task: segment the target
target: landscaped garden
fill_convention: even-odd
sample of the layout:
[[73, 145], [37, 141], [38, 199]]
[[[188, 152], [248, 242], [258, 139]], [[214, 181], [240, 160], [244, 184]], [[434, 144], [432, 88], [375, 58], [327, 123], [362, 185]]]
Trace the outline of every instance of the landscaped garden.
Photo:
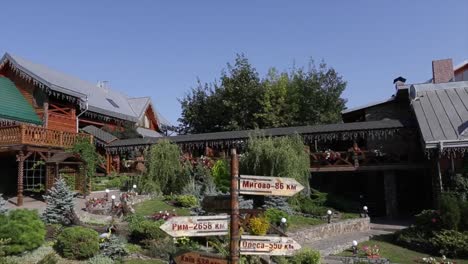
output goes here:
[[[110, 180], [112, 184], [104, 185], [105, 188], [112, 186], [122, 191], [116, 195], [103, 192], [89, 197], [84, 208], [91, 219], [81, 219], [75, 211], [74, 194], [63, 179], [58, 179], [45, 197], [48, 206], [41, 215], [34, 211], [22, 209], [6, 210], [0, 200], [0, 263], [39, 263], [43, 264], [62, 263], [155, 263], [166, 262], [180, 251], [205, 250], [224, 256], [228, 255], [228, 236], [190, 238], [184, 237], [174, 239], [159, 228], [164, 222], [175, 216], [208, 215], [208, 208], [204, 208], [201, 202], [207, 196], [227, 195], [229, 190], [230, 176], [229, 160], [222, 158], [213, 159], [208, 157], [192, 158], [183, 155], [178, 146], [167, 141], [161, 141], [152, 147], [147, 154], [149, 160], [146, 173], [132, 180], [133, 185], [129, 187], [128, 178], [116, 175]], [[244, 209], [258, 208], [253, 215], [242, 215], [242, 234], [263, 235], [282, 231], [299, 229], [332, 221], [358, 217], [359, 204], [308, 188], [308, 156], [303, 150], [302, 142], [298, 136], [291, 137], [274, 139], [261, 137], [252, 138], [247, 150], [241, 157], [241, 173], [253, 175], [272, 175], [282, 177], [292, 177], [306, 186], [305, 190], [292, 198], [272, 197], [267, 196], [264, 200], [256, 201], [251, 197], [241, 196], [240, 207]], [[320, 258], [319, 253], [312, 250], [304, 250], [289, 258], [276, 258], [283, 263], [317, 263]], [[254, 256], [242, 256], [243, 261], [250, 263], [259, 263], [259, 258]], [[82, 150], [90, 151], [88, 147], [81, 146]], [[101, 222], [93, 221], [93, 216]], [[113, 219], [105, 222], [101, 219]], [[331, 215], [326, 214], [330, 209]]]

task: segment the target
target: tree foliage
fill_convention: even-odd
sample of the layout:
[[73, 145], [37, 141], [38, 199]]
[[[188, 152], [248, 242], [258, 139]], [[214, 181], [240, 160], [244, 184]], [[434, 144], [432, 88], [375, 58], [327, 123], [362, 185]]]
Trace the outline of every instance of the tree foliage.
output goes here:
[[227, 70], [222, 72], [219, 82], [203, 83], [199, 80], [196, 87], [191, 89], [180, 101], [182, 110], [180, 133], [201, 133], [248, 129], [277, 127], [297, 125], [310, 125], [337, 122], [341, 120], [340, 112], [344, 109], [346, 101], [340, 97], [346, 86], [346, 82], [342, 78], [334, 69], [321, 62], [318, 66], [312, 61], [307, 70], [303, 68], [295, 69], [288, 72], [278, 72], [275, 68], [270, 69], [266, 77], [261, 79], [258, 73], [245, 56], [237, 55], [234, 65], [227, 63]]
[[165, 194], [169, 194], [173, 192], [179, 193], [186, 183], [180, 178], [183, 174], [183, 168], [181, 162], [181, 151], [179, 147], [167, 140], [161, 140], [152, 146], [146, 156], [148, 157], [148, 167], [147, 171], [143, 176], [143, 188], [149, 192], [161, 192]]
[[240, 169], [243, 174], [257, 175], [294, 178], [306, 187], [308, 193], [309, 167], [309, 157], [305, 150], [302, 139], [299, 135], [295, 135], [286, 137], [266, 137], [259, 135], [251, 135], [245, 152], [240, 161]]
[[63, 177], [56, 180], [53, 186], [44, 197], [47, 204], [46, 208], [42, 216], [45, 223], [54, 224], [70, 225], [75, 218], [73, 193], [67, 185]]

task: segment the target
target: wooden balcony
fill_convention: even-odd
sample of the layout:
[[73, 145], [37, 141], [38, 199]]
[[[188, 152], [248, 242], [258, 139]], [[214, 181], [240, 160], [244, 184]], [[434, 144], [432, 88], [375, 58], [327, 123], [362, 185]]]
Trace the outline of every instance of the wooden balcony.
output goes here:
[[366, 151], [364, 150], [359, 152], [347, 151], [330, 151], [310, 153], [310, 167], [312, 172], [328, 172], [351, 171], [364, 171], [387, 170], [400, 170], [426, 168], [426, 164], [419, 162], [411, 162], [405, 154], [383, 153], [379, 151]]
[[41, 127], [25, 125], [16, 125], [18, 126], [0, 127], [0, 146], [4, 146], [27, 145], [44, 147], [63, 148], [68, 148], [74, 145], [77, 138], [82, 137], [89, 139], [92, 143], [92, 136], [87, 134], [79, 133], [73, 133], [54, 130]]

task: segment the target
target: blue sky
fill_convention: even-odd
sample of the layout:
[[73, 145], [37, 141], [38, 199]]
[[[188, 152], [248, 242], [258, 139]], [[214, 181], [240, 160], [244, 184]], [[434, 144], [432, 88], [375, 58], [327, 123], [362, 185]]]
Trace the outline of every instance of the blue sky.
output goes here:
[[288, 71], [293, 65], [305, 67], [310, 59], [324, 60], [342, 74], [349, 84], [342, 97], [348, 99], [348, 108], [387, 98], [394, 92], [392, 80], [400, 75], [415, 83], [425, 81], [431, 77], [431, 63], [432, 59], [453, 58], [454, 65], [468, 58], [468, 1], [300, 1], [126, 1], [5, 1], [1, 6], [2, 26], [0, 32], [0, 53], [9, 52], [28, 59], [77, 76], [88, 81], [109, 80], [111, 87], [136, 97], [150, 95], [159, 111], [171, 121], [175, 123], [180, 114], [180, 106], [177, 100], [196, 84], [197, 77], [206, 82], [215, 80], [228, 62], [232, 62], [236, 53], [244, 53], [262, 76], [271, 67]]

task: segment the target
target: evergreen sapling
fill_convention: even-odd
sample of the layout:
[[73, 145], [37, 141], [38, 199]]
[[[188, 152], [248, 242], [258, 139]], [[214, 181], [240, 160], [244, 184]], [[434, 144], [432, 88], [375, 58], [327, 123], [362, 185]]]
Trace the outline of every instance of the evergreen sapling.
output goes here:
[[51, 224], [59, 224], [68, 225], [72, 223], [75, 218], [74, 205], [74, 200], [73, 193], [67, 185], [63, 178], [58, 178], [55, 183], [53, 187], [48, 191], [47, 195], [44, 195], [47, 205], [42, 217], [45, 222]]

